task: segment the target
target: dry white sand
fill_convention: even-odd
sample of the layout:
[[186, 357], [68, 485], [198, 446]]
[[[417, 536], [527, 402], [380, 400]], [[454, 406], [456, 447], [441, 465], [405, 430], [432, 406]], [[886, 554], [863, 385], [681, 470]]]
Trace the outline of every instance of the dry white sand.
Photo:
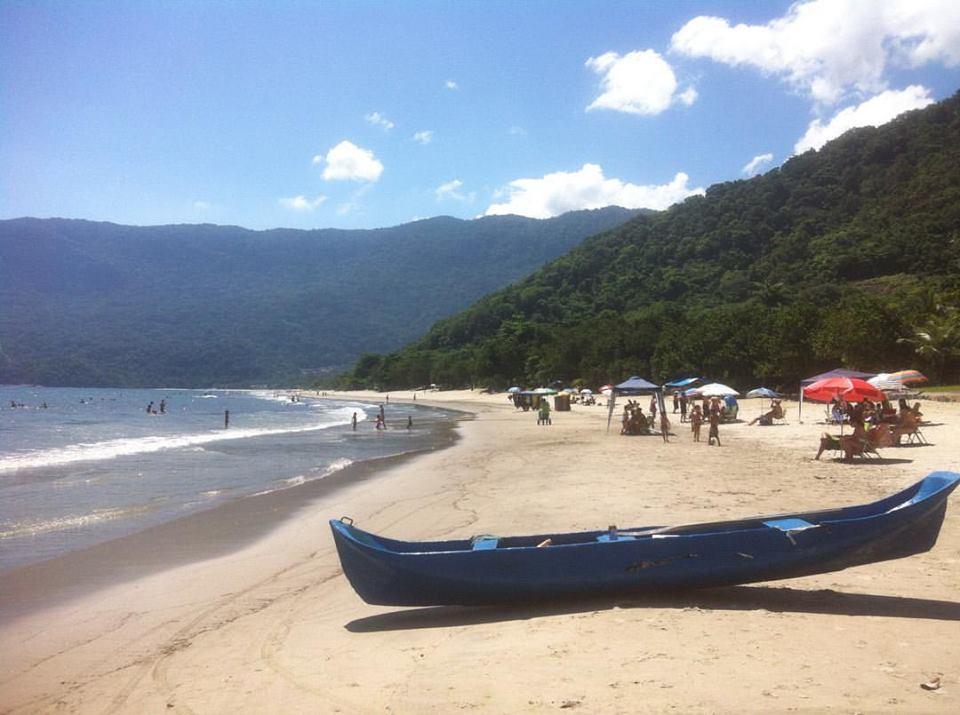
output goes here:
[[[515, 412], [504, 397], [462, 393], [420, 393], [417, 401], [466, 407], [478, 416], [460, 427], [464, 437], [455, 447], [414, 459], [317, 501], [263, 538], [238, 552], [115, 585], [0, 625], [0, 711], [345, 713], [537, 712], [574, 708], [590, 713], [678, 712], [960, 712], [960, 505], [954, 496], [937, 546], [928, 554], [803, 579], [657, 598], [589, 600], [525, 607], [398, 609], [365, 605], [342, 576], [326, 521], [347, 513], [369, 530], [400, 538], [442, 538], [484, 533], [529, 533], [710, 520], [858, 503], [888, 494], [937, 469], [960, 471], [960, 404], [924, 403], [930, 446], [886, 449], [883, 464], [812, 461], [822, 427], [811, 422], [823, 413], [814, 407], [800, 426], [793, 404], [786, 426], [752, 427], [742, 424], [721, 427], [722, 449], [692, 442], [687, 427], [674, 420], [675, 437], [666, 445], [657, 437], [625, 437], [605, 432], [606, 410], [596, 406], [553, 415], [553, 426], [538, 427], [533, 413]], [[741, 415], [749, 419], [760, 409], [756, 401], [743, 401]], [[927, 692], [920, 684], [939, 675], [941, 689]]]

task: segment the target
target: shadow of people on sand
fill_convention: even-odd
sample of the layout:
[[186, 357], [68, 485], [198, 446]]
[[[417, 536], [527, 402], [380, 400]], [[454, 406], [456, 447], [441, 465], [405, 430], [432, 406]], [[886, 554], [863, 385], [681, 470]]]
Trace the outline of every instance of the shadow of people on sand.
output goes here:
[[453, 627], [522, 620], [615, 609], [652, 608], [685, 610], [690, 609], [729, 611], [764, 610], [780, 613], [801, 613], [856, 616], [878, 616], [896, 618], [960, 621], [960, 602], [869, 594], [846, 593], [829, 590], [808, 590], [786, 587], [758, 586], [735, 586], [700, 591], [668, 593], [639, 597], [604, 597], [560, 600], [547, 603], [476, 607], [442, 606], [397, 610], [354, 620], [344, 625], [348, 631], [356, 633]]
[[880, 465], [907, 464], [912, 463], [913, 459], [893, 458], [888, 458], [884, 457], [878, 458], [870, 458], [866, 459], [862, 458], [846, 459], [842, 457], [836, 457], [831, 461], [838, 463], [849, 465], [875, 466]]

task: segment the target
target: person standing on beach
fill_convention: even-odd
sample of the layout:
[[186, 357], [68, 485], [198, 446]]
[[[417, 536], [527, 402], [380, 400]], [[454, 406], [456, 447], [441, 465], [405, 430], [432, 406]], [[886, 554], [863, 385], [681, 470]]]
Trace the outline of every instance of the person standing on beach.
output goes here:
[[695, 404], [690, 415], [691, 428], [693, 436], [693, 440], [696, 442], [700, 442], [700, 435], [703, 416], [699, 405]]
[[719, 410], [710, 410], [709, 421], [708, 445], [712, 446], [714, 439], [716, 439], [717, 447], [721, 446], [718, 428], [720, 420], [720, 414]]
[[669, 442], [668, 438], [671, 425], [669, 420], [665, 411], [661, 412], [660, 419], [660, 431], [664, 442], [667, 443]]
[[677, 413], [679, 408], [679, 397], [677, 392], [675, 391], [672, 396], [673, 402], [673, 413]]
[[358, 412], [354, 411], [352, 417], [351, 424], [352, 422], [352, 430], [356, 432], [357, 426], [357, 413]]
[[230, 413], [229, 410], [225, 410], [224, 415], [224, 429], [227, 429], [229, 426]]
[[685, 422], [687, 415], [687, 397], [685, 393], [681, 393], [679, 399], [681, 418], [681, 422]]

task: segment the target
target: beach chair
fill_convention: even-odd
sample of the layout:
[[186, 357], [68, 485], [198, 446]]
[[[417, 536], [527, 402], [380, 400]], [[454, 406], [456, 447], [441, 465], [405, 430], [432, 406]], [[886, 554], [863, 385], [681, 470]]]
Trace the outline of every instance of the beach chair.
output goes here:
[[837, 452], [842, 451], [841, 437], [836, 435], [831, 435], [825, 432], [821, 436], [819, 447], [819, 449], [815, 457], [816, 460], [819, 460], [821, 455], [826, 451]]
[[899, 447], [902, 443], [902, 438], [906, 436], [908, 444], [928, 444], [925, 437], [920, 429], [920, 418], [914, 411], [907, 411], [902, 414], [900, 421], [893, 429], [893, 443]]
[[888, 425], [881, 423], [872, 428], [863, 435], [856, 434], [841, 438], [842, 447], [844, 452], [844, 459], [849, 461], [855, 456], [859, 456], [865, 459], [882, 459], [877, 449], [893, 445], [893, 435]]
[[844, 461], [849, 461], [858, 456], [864, 459], [882, 459], [877, 449], [893, 445], [893, 436], [888, 424], [880, 424], [866, 432], [840, 436], [823, 433], [820, 442], [820, 447], [815, 459], [819, 459], [824, 451], [842, 452]]

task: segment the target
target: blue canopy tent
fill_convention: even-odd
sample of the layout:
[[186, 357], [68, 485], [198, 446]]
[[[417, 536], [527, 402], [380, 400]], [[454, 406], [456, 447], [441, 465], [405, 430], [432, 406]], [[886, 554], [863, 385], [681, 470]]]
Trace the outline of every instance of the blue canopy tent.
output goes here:
[[607, 431], [609, 431], [617, 395], [634, 396], [651, 394], [656, 396], [658, 408], [663, 415], [665, 412], [665, 405], [663, 395], [663, 388], [642, 378], [636, 376], [632, 376], [625, 381], [614, 386], [610, 398], [608, 405], [608, 416]]
[[804, 398], [804, 387], [820, 380], [836, 377], [850, 378], [854, 378], [866, 380], [875, 376], [875, 373], [869, 373], [843, 368], [837, 368], [827, 372], [800, 380], [799, 412], [798, 421], [802, 424], [802, 413]]

